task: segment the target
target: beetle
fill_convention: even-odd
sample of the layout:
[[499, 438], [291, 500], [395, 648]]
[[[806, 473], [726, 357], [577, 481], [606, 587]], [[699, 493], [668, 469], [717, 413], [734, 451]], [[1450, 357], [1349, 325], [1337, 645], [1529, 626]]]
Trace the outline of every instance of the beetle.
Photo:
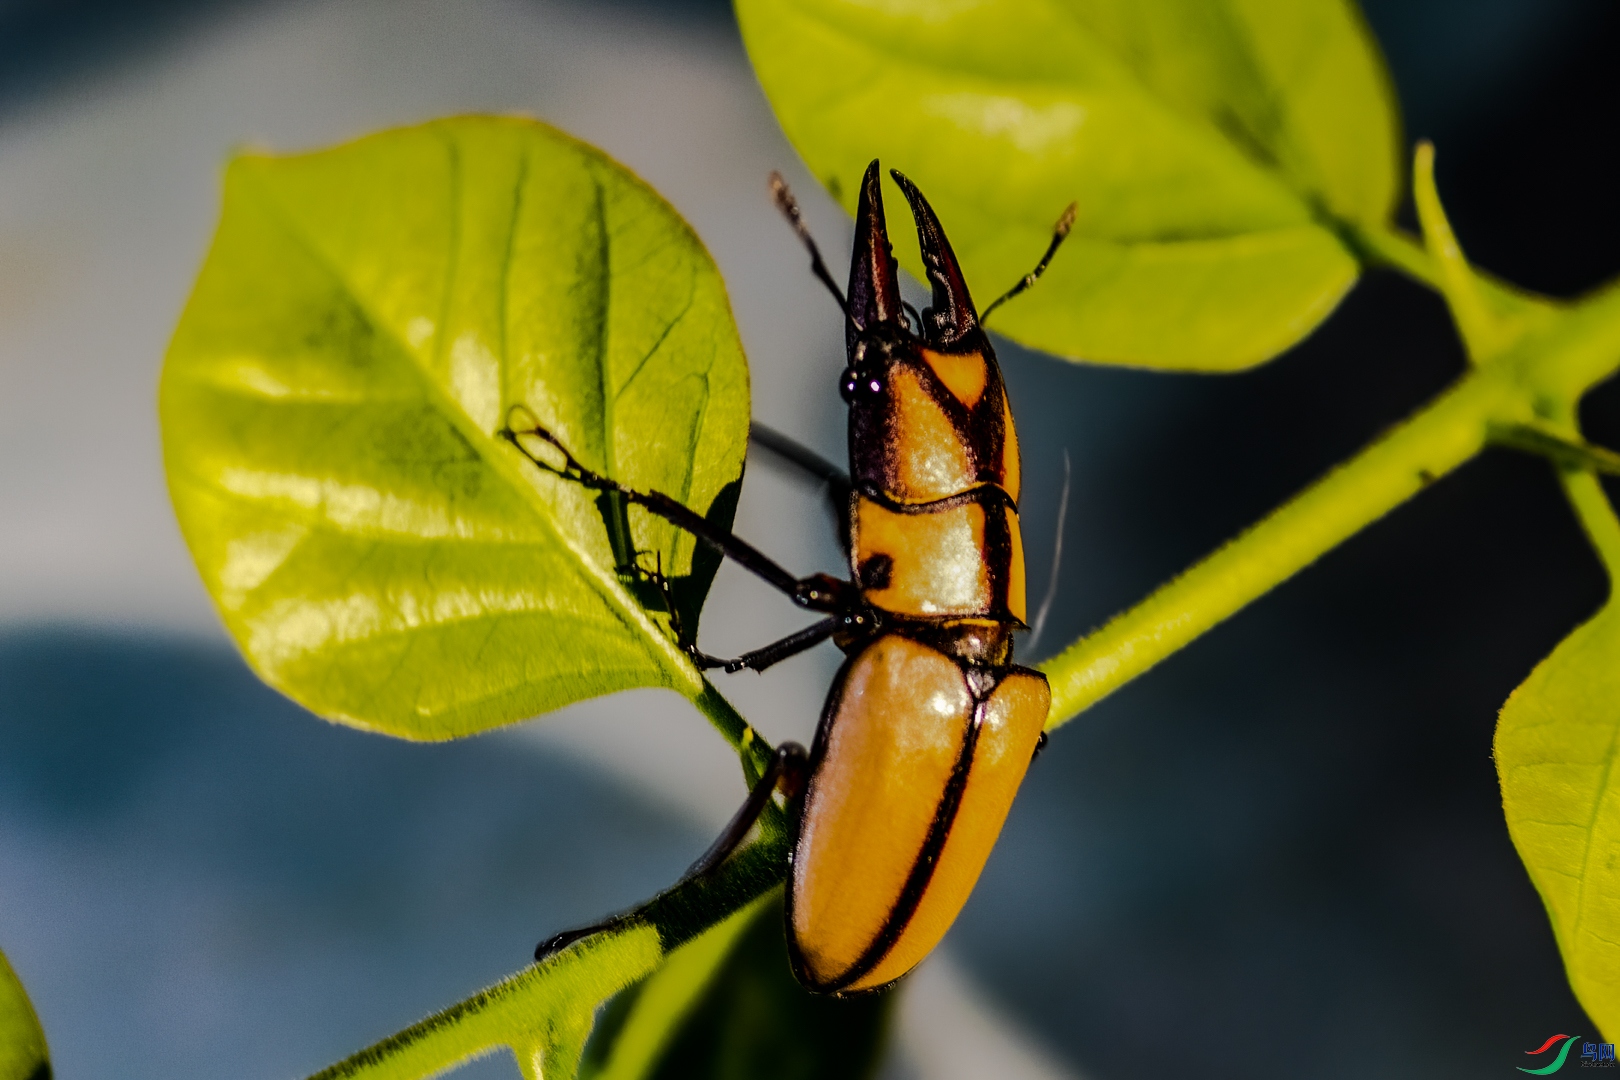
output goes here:
[[[847, 297], [830, 275], [786, 185], [773, 173], [772, 195], [810, 253], [813, 270], [845, 313], [847, 363], [839, 387], [849, 407], [849, 474], [777, 435], [755, 428], [755, 441], [826, 480], [840, 509], [851, 577], [795, 577], [752, 546], [664, 494], [632, 490], [583, 466], [520, 405], [509, 414], [505, 436], [542, 468], [650, 511], [718, 549], [824, 619], [795, 634], [729, 661], [704, 654], [682, 631], [670, 602], [672, 627], [695, 662], [705, 668], [760, 670], [830, 638], [847, 654], [829, 692], [811, 749], [784, 742], [732, 822], [687, 876], [710, 874], [736, 849], [777, 791], [787, 795], [792, 829], [785, 933], [795, 976], [813, 992], [846, 995], [883, 989], [913, 969], [942, 939], [975, 885], [1043, 735], [1051, 697], [1044, 675], [1013, 662], [1013, 632], [1026, 627], [1025, 574], [1018, 518], [1021, 470], [1013, 418], [998, 363], [952, 249], [933, 209], [911, 180], [891, 169], [914, 220], [933, 300], [920, 314], [903, 303], [885, 219], [878, 161], [862, 177]], [[1074, 221], [1070, 204], [1038, 266], [984, 312], [1019, 294], [1041, 275]], [[538, 960], [609, 923], [549, 938], [535, 950]]]

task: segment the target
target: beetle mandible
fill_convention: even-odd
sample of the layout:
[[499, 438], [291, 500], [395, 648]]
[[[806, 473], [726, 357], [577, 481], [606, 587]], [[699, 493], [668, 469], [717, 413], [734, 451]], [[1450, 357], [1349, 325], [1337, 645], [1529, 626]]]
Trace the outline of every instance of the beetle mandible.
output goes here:
[[[1017, 512], [1021, 478], [1017, 438], [1001, 372], [953, 251], [932, 208], [910, 179], [890, 170], [910, 206], [932, 295], [931, 306], [908, 319], [886, 227], [878, 161], [862, 177], [847, 298], [832, 280], [785, 184], [773, 174], [773, 195], [811, 255], [813, 271], [836, 297], [845, 315], [847, 363], [839, 385], [849, 408], [849, 476], [780, 436], [755, 428], [754, 440], [830, 482], [841, 509], [852, 579], [794, 576], [747, 543], [664, 494], [632, 490], [583, 466], [521, 406], [513, 407], [504, 435], [538, 465], [590, 488], [613, 494], [686, 529], [825, 619], [795, 634], [729, 661], [706, 655], [671, 621], [699, 667], [760, 670], [830, 638], [848, 655], [830, 690], [811, 750], [784, 742], [738, 814], [687, 877], [711, 873], [737, 848], [778, 789], [788, 796], [792, 829], [786, 935], [795, 975], [812, 992], [850, 994], [880, 989], [908, 973], [939, 943], [966, 901], [989, 856], [1027, 768], [1042, 741], [1051, 696], [1044, 675], [1013, 663], [1013, 631], [1025, 628], [1025, 572]], [[1039, 278], [1073, 223], [1070, 205], [1037, 267], [985, 311], [1018, 294]], [[538, 959], [608, 924], [552, 937], [536, 950]], [[555, 467], [524, 442], [532, 437], [550, 445], [564, 462]]]

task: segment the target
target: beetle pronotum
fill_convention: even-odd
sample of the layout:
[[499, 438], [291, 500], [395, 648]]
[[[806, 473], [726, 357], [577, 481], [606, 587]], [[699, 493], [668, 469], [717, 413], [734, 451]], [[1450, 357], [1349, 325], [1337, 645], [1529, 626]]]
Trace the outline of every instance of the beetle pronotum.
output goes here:
[[[1041, 740], [1051, 698], [1044, 675], [1012, 663], [1012, 634], [1025, 626], [1025, 574], [1018, 520], [1020, 461], [1012, 416], [998, 365], [944, 230], [920, 190], [896, 170], [893, 177], [910, 204], [932, 293], [932, 306], [908, 321], [886, 228], [878, 163], [873, 161], [862, 179], [847, 299], [831, 278], [786, 186], [773, 175], [773, 194], [811, 254], [812, 268], [844, 308], [848, 362], [840, 386], [849, 408], [850, 475], [779, 437], [756, 429], [755, 440], [831, 482], [844, 513], [852, 580], [819, 575], [798, 579], [748, 544], [660, 492], [636, 492], [584, 467], [520, 406], [509, 415], [506, 436], [541, 466], [593, 489], [612, 492], [692, 533], [826, 619], [794, 635], [729, 661], [711, 657], [682, 640], [699, 666], [759, 670], [831, 638], [847, 655], [828, 696], [811, 750], [785, 742], [736, 818], [688, 876], [710, 873], [738, 846], [777, 789], [787, 793], [794, 825], [786, 930], [794, 971], [806, 988], [842, 995], [878, 989], [905, 975], [936, 946], [968, 899]], [[1062, 215], [1041, 263], [985, 313], [1038, 279], [1073, 221], [1073, 205]], [[542, 942], [539, 958], [597, 929], [590, 927]], [[536, 438], [563, 455], [560, 468], [523, 443]]]

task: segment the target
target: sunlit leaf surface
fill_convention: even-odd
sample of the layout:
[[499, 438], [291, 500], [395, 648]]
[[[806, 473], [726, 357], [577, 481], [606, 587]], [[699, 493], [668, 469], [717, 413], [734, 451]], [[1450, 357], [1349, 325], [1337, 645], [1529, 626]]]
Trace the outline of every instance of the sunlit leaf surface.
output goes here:
[[[1233, 369], [1265, 360], [1308, 333], [1333, 307], [1357, 275], [1357, 262], [1338, 237], [1332, 220], [1379, 222], [1389, 213], [1398, 192], [1397, 121], [1386, 74], [1358, 11], [1341, 0], [736, 0], [753, 64], [784, 128], [815, 174], [850, 208], [862, 169], [874, 156], [908, 174], [935, 203], [982, 306], [1030, 270], [1065, 205], [1079, 201], [1076, 230], [1041, 285], [995, 316], [997, 328], [1024, 343], [1077, 358], [1176, 368]], [[903, 238], [898, 249], [916, 271], [915, 244]]]
[[[606, 156], [542, 124], [515, 119], [461, 118], [376, 135], [329, 151], [288, 157], [240, 156], [227, 169], [222, 222], [167, 356], [160, 393], [165, 462], [181, 528], [226, 624], [258, 673], [320, 715], [414, 739], [461, 736], [621, 688], [664, 685], [695, 698], [701, 682], [621, 567], [629, 545], [611, 546], [612, 508], [536, 469], [497, 435], [511, 406], [523, 404], [587, 464], [633, 486], [659, 489], [728, 523], [745, 446], [749, 405], [746, 366], [719, 275], [697, 238], [663, 199]], [[674, 576], [681, 605], [693, 617], [716, 564], [686, 536], [636, 510], [628, 518], [643, 562]]]
[[4, 956], [0, 953], [0, 1080], [49, 1080], [52, 1074], [44, 1034], [24, 988]]
[[1620, 605], [1611, 602], [1600, 614], [1568, 636], [1511, 696], [1501, 712], [1495, 740], [1495, 755], [1510, 834], [1547, 907], [1572, 986], [1589, 1016], [1611, 1038], [1620, 1035]]

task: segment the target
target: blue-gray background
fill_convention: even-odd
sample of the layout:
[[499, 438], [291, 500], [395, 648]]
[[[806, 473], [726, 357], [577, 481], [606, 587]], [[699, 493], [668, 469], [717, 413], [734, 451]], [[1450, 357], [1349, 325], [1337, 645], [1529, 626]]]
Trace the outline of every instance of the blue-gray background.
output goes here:
[[[836, 454], [838, 326], [761, 193], [766, 169], [789, 169], [828, 248], [844, 250], [847, 223], [804, 179], [752, 84], [728, 10], [715, 3], [0, 0], [0, 875], [0, 942], [35, 995], [62, 1077], [300, 1076], [519, 966], [535, 938], [643, 897], [679, 873], [742, 790], [722, 746], [679, 702], [633, 693], [456, 746], [413, 746], [324, 725], [255, 683], [221, 638], [167, 516], [151, 408], [158, 359], [213, 223], [218, 161], [243, 141], [292, 150], [434, 115], [478, 109], [530, 111], [605, 146], [667, 193], [710, 244], [728, 278], [755, 370], [755, 415]], [[1604, 584], [1542, 464], [1492, 452], [1063, 731], [1034, 770], [978, 893], [902, 1008], [890, 1074], [923, 1077], [1508, 1077], [1550, 1033], [1593, 1033], [1563, 984], [1550, 931], [1505, 835], [1489, 752], [1495, 710], [1536, 661], [1600, 601]], [[1064, 449], [1075, 481], [1059, 602], [1043, 651], [1107, 617], [1262, 513], [1443, 386], [1462, 366], [1444, 309], [1422, 289], [1374, 274], [1310, 342], [1261, 370], [1233, 378], [1176, 377], [1088, 368], [1004, 348], [1030, 476], [1025, 517], [1036, 591], [1050, 555]], [[1408, 131], [1439, 142], [1441, 189], [1470, 256], [1513, 281], [1569, 296], [1620, 270], [1620, 214], [1614, 195], [1620, 11], [1597, 0], [1377, 0], [1368, 10], [1404, 97]], [[814, 499], [765, 469], [752, 471], [738, 526], [793, 566], [833, 566], [834, 551]], [[805, 735], [835, 656], [829, 649], [761, 679], [734, 682], [737, 700], [771, 736]], [[794, 624], [769, 594], [727, 571], [705, 622], [705, 643], [728, 651]], [[1601, 390], [1587, 412], [1594, 437], [1620, 443], [1620, 398]]]

